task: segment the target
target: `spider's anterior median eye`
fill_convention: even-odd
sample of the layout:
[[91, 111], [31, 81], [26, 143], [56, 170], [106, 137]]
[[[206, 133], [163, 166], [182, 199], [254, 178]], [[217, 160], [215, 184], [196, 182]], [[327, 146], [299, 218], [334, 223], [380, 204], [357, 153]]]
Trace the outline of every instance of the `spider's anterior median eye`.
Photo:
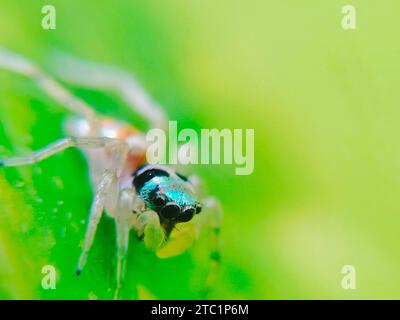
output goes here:
[[182, 214], [179, 218], [179, 221], [183, 222], [187, 222], [191, 220], [193, 217], [195, 210], [195, 209], [191, 207], [186, 209], [185, 209]]
[[179, 215], [180, 211], [180, 207], [176, 204], [172, 203], [167, 203], [161, 210], [160, 212], [162, 216], [163, 217], [167, 219], [171, 219], [175, 218]]
[[157, 195], [153, 201], [156, 206], [159, 207], [163, 206], [165, 203], [165, 197], [161, 195], [158, 195], [158, 197]]

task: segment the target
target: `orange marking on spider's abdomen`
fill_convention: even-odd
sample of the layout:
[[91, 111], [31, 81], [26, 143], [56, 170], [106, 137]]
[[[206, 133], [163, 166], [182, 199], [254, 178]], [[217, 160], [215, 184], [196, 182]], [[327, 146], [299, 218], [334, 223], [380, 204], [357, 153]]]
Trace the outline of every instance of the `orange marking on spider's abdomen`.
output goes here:
[[143, 152], [139, 154], [135, 153], [135, 154], [130, 153], [128, 154], [127, 163], [128, 168], [130, 168], [130, 171], [133, 172], [137, 170], [141, 165], [145, 164], [146, 160], [146, 154], [147, 153]]
[[[106, 136], [108, 135], [121, 140], [127, 140], [142, 133], [136, 128], [128, 124], [118, 121], [114, 119], [107, 118], [103, 118], [101, 122], [101, 127], [104, 135]], [[132, 152], [129, 152], [128, 155], [126, 167], [130, 170], [135, 171], [140, 165], [144, 164], [146, 159], [146, 155], [145, 151], [139, 153], [136, 151]]]
[[140, 131], [136, 128], [126, 123], [110, 118], [108, 118], [104, 117], [103, 119], [102, 117], [100, 124], [101, 130], [105, 136], [110, 135], [108, 134], [112, 133], [114, 138], [117, 138], [123, 140], [130, 136], [135, 135], [140, 133]]

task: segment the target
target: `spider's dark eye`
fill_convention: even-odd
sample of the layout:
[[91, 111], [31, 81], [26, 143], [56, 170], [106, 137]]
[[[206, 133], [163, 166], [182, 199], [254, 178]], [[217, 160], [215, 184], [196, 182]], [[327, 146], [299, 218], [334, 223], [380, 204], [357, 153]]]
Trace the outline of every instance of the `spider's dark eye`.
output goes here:
[[195, 209], [190, 207], [190, 208], [185, 209], [182, 214], [179, 218], [179, 221], [182, 222], [186, 222], [190, 221], [193, 217], [195, 210]]
[[202, 210], [202, 205], [198, 203], [197, 205], [196, 203], [196, 214], [199, 214]]
[[180, 208], [177, 204], [171, 203], [167, 203], [160, 211], [160, 213], [163, 218], [170, 219], [176, 218], [179, 214], [180, 212]]
[[158, 197], [157, 195], [153, 201], [156, 206], [159, 207], [163, 206], [165, 203], [165, 197], [161, 195], [158, 195]]

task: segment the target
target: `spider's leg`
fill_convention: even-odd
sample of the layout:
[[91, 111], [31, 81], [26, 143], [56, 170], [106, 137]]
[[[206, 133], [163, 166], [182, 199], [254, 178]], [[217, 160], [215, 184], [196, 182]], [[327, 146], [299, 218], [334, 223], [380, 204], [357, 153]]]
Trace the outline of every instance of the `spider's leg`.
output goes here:
[[112, 90], [120, 94], [123, 99], [125, 100], [132, 110], [137, 112], [147, 119], [151, 127], [165, 129], [167, 128], [167, 117], [162, 106], [157, 103], [140, 84], [133, 75], [117, 67], [81, 60], [67, 55], [61, 54], [56, 57], [56, 62], [54, 68], [59, 78], [70, 83], [86, 87]]
[[133, 202], [135, 201], [136, 197], [135, 193], [133, 189], [125, 189], [120, 192], [119, 196], [119, 200], [118, 207], [115, 214], [115, 218], [117, 239], [117, 267], [116, 278], [117, 284], [114, 296], [114, 300], [119, 298], [119, 291], [122, 285], [124, 277], [126, 262], [126, 258], [128, 250], [129, 240], [129, 234], [132, 224], [132, 212]]
[[75, 96], [68, 90], [28, 59], [18, 54], [0, 47], [0, 68], [2, 68], [30, 78], [45, 92], [51, 97], [70, 111], [80, 115], [85, 118], [95, 127], [97, 123], [96, 113], [92, 107], [82, 100]]
[[[9, 167], [18, 166], [37, 163], [62, 151], [71, 147], [84, 148], [121, 148], [127, 144], [124, 141], [112, 138], [98, 137], [100, 138], [90, 137], [70, 137], [61, 139], [43, 148], [23, 156], [0, 159], [0, 167]], [[120, 166], [124, 155], [123, 153], [114, 152], [112, 154], [114, 162], [119, 161], [118, 166]]]
[[108, 164], [98, 184], [97, 189], [90, 212], [88, 225], [81, 255], [78, 263], [77, 274], [79, 274], [85, 264], [89, 250], [92, 244], [96, 230], [98, 224], [102, 215], [103, 209], [106, 205], [111, 211], [114, 210], [117, 204], [118, 188], [117, 179], [121, 173], [124, 164], [126, 159], [128, 148], [127, 144], [123, 140], [101, 137], [97, 138], [91, 137], [81, 137], [77, 138], [65, 138], [55, 142], [44, 148], [22, 157], [9, 158], [0, 160], [0, 166], [17, 166], [36, 163], [49, 157], [70, 147], [87, 148], [103, 148], [112, 151]]
[[88, 223], [83, 246], [81, 254], [79, 259], [77, 268], [76, 273], [78, 275], [80, 274], [85, 264], [87, 259], [88, 253], [92, 245], [99, 221], [100, 221], [105, 203], [106, 196], [108, 192], [117, 192], [117, 190], [111, 190], [110, 186], [113, 179], [115, 173], [109, 171], [105, 171], [101, 180], [99, 184], [94, 198], [92, 204], [89, 217], [89, 221]]
[[118, 207], [119, 200], [118, 197], [118, 177], [119, 177], [126, 159], [128, 149], [126, 143], [123, 141], [115, 139], [111, 139], [114, 143], [114, 145], [110, 145], [115, 148], [111, 161], [108, 167], [104, 172], [98, 184], [96, 193], [92, 203], [87, 229], [85, 235], [84, 243], [78, 263], [77, 274], [80, 274], [86, 262], [89, 251], [93, 242], [97, 227], [102, 215], [103, 209], [107, 208], [112, 215]]

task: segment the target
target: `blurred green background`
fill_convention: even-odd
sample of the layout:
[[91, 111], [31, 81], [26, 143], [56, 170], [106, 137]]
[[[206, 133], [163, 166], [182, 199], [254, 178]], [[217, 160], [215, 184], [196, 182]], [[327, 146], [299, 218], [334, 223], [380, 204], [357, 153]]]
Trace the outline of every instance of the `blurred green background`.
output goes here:
[[[225, 210], [221, 271], [210, 298], [235, 299], [309, 299], [400, 298], [399, 198], [400, 190], [399, 102], [400, 46], [398, 40], [400, 2], [393, 0], [372, 1], [268, 0], [194, 0], [78, 1], [0, 0], [0, 45], [28, 56], [51, 74], [49, 54], [55, 50], [62, 50], [82, 58], [117, 65], [136, 74], [144, 86], [166, 109], [171, 119], [178, 120], [182, 128], [255, 128], [255, 170], [251, 176], [235, 176], [232, 166], [200, 166], [193, 169], [207, 181], [210, 193], [220, 198]], [[79, 279], [74, 274], [91, 199], [87, 165], [79, 150], [69, 150], [35, 166], [0, 170], [0, 298], [13, 299], [111, 298], [115, 284], [115, 236], [113, 222], [107, 218], [102, 221], [86, 269]], [[9, 156], [34, 150], [63, 136], [62, 125], [67, 113], [27, 79], [0, 69], [0, 156]], [[178, 257], [159, 260], [133, 239], [130, 247], [126, 285], [123, 292], [125, 298], [198, 298], [206, 267], [205, 250], [195, 249]], [[78, 95], [96, 107], [100, 112], [135, 123], [136, 118], [116, 95], [71, 88]], [[53, 264], [58, 270], [57, 290], [41, 289], [41, 267], [47, 264]], [[341, 7], [350, 3], [357, 8], [357, 30], [346, 31], [341, 28]], [[57, 9], [57, 30], [42, 30], [41, 7], [52, 3]], [[356, 267], [357, 290], [341, 289], [341, 267], [347, 263]]]

